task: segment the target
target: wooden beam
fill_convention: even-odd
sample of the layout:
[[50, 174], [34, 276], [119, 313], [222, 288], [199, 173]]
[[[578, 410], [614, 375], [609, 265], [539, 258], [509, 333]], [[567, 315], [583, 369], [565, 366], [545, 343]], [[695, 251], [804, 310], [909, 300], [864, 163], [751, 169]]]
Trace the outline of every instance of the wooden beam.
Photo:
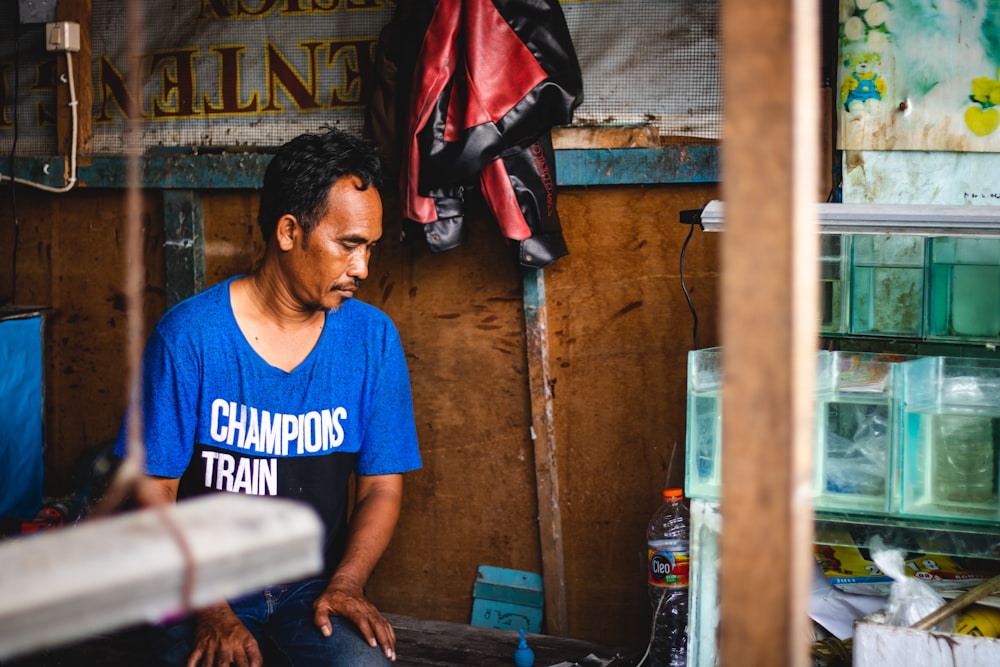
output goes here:
[[163, 194], [164, 236], [164, 258], [166, 269], [166, 304], [168, 308], [206, 288], [205, 273], [204, 224], [200, 193], [190, 190], [164, 190]]
[[[394, 667], [510, 667], [514, 664], [513, 655], [519, 641], [518, 631], [483, 627], [386, 613], [386, 617], [392, 624], [396, 635], [398, 657]], [[563, 665], [592, 664], [583, 658], [591, 654], [604, 661], [611, 660], [607, 667], [624, 667], [634, 664], [634, 660], [627, 659], [629, 648], [620, 646], [610, 646], [584, 640], [531, 633], [526, 633], [526, 641], [534, 654], [534, 664], [540, 667], [559, 664]]]
[[726, 207], [726, 229], [722, 241], [723, 442], [722, 533], [720, 543], [720, 653], [722, 666], [804, 666], [809, 664], [807, 598], [813, 570], [810, 471], [813, 432], [812, 407], [817, 331], [817, 232], [816, 213], [819, 46], [818, 2], [802, 0], [757, 3], [723, 0], [722, 12], [725, 112], [722, 192]]
[[558, 185], [603, 185], [718, 182], [719, 178], [718, 154], [719, 148], [713, 145], [672, 145], [655, 148], [590, 149], [566, 149], [555, 151]]
[[[672, 145], [656, 148], [576, 149], [555, 150], [557, 186], [581, 186], [688, 183], [714, 183], [719, 181], [719, 147], [712, 145]], [[142, 157], [142, 186], [146, 188], [229, 189], [257, 189], [272, 155], [262, 150], [257, 152], [195, 154], [168, 152], [152, 152]], [[96, 155], [79, 169], [79, 186], [95, 188], [120, 188], [125, 186], [126, 161], [123, 157]], [[53, 186], [61, 185], [67, 162], [64, 156], [37, 158], [24, 157], [17, 160], [14, 175]]]
[[0, 581], [6, 594], [0, 597], [0, 660], [146, 622], [157, 622], [280, 581], [289, 581], [316, 574], [322, 567], [323, 526], [314, 509], [302, 503], [286, 499], [223, 493], [206, 495], [183, 502], [90, 521], [0, 543]]
[[553, 396], [549, 369], [547, 313], [545, 302], [544, 273], [543, 269], [524, 269], [524, 311], [531, 405], [531, 434], [533, 442], [539, 515], [539, 527], [545, 600], [545, 626], [549, 635], [568, 636], [566, 586], [559, 491], [559, 479], [556, 460], [557, 446], [554, 429]]

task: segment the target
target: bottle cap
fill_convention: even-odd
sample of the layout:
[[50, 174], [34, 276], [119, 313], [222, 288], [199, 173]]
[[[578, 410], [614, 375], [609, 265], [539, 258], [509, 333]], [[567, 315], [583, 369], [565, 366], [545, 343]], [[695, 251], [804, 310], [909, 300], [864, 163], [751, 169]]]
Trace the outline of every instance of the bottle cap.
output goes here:
[[677, 501], [682, 500], [684, 496], [683, 489], [679, 488], [670, 488], [662, 491], [662, 496], [664, 501]]

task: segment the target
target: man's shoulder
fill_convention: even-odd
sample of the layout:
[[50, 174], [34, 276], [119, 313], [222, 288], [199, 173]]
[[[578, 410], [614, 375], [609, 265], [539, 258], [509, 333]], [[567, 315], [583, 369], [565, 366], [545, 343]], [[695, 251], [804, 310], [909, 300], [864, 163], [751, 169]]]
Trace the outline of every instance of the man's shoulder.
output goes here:
[[379, 308], [367, 302], [352, 298], [344, 303], [337, 311], [330, 313], [335, 316], [341, 316], [351, 320], [354, 323], [359, 323], [368, 324], [372, 326], [395, 328], [395, 325], [389, 315]]
[[161, 318], [157, 324], [157, 330], [162, 334], [190, 333], [202, 330], [208, 325], [208, 329], [216, 328], [220, 317], [225, 313], [228, 306], [229, 280], [225, 280], [183, 300], [168, 310]]

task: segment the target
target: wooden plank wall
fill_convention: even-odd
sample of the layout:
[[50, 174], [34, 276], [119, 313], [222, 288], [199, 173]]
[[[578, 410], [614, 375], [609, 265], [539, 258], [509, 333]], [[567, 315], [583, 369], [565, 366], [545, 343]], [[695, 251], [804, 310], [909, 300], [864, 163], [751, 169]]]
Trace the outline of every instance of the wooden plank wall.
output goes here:
[[[679, 210], [698, 207], [713, 194], [707, 186], [664, 186], [590, 189], [565, 192], [559, 202], [572, 254], [552, 266], [546, 277], [552, 367], [556, 396], [556, 416], [561, 484], [570, 636], [594, 637], [606, 642], [642, 641], [648, 633], [645, 612], [648, 606], [645, 584], [645, 525], [659, 504], [662, 487], [682, 486], [686, 398], [686, 357], [692, 345], [692, 318], [680, 287], [680, 251], [689, 228], [679, 223]], [[699, 345], [714, 343], [716, 307], [715, 235], [694, 232], [686, 254], [685, 279], [699, 315]]]
[[521, 275], [494, 225], [487, 220], [480, 206], [473, 206], [467, 223], [469, 236], [464, 247], [433, 255], [419, 238], [406, 246], [393, 242], [399, 227], [387, 217], [385, 239], [374, 261], [363, 298], [386, 310], [397, 322], [408, 357], [424, 468], [407, 478], [403, 520], [390, 552], [379, 567], [370, 592], [380, 604], [399, 613], [468, 623], [477, 566], [483, 564], [541, 572], [531, 441], [527, 435], [530, 422], [527, 363], [523, 339]]
[[[697, 208], [718, 195], [713, 184], [561, 188], [558, 203], [571, 253], [545, 271], [568, 608], [567, 635], [598, 642], [639, 646], [646, 641], [649, 614], [644, 581], [644, 530], [663, 486], [683, 484], [686, 354], [692, 346], [692, 321], [680, 285], [680, 251], [689, 227], [678, 223], [679, 210]], [[398, 324], [409, 361], [424, 468], [407, 477], [402, 523], [370, 586], [370, 595], [388, 612], [448, 621], [469, 622], [477, 566], [481, 564], [542, 572], [524, 328], [522, 273], [483, 205], [471, 201], [466, 246], [432, 255], [420, 239], [401, 245], [398, 203], [387, 193], [385, 233], [359, 297], [386, 310]], [[124, 401], [121, 351], [124, 347], [121, 301], [123, 198], [121, 191], [79, 191], [58, 197], [17, 190], [21, 226], [17, 301], [53, 305], [48, 331], [48, 465], [50, 492], [68, 491], [72, 464], [83, 449], [115, 436]], [[250, 268], [259, 249], [254, 192], [202, 190], [207, 284]], [[686, 255], [685, 278], [699, 313], [699, 346], [717, 344], [718, 236], [695, 231]], [[152, 190], [144, 198], [150, 221], [146, 246], [149, 324], [162, 312], [165, 296], [160, 194]], [[0, 193], [0, 248], [11, 248], [10, 202]], [[10, 273], [5, 251], [0, 295], [9, 294]]]
[[[117, 437], [125, 398], [125, 301], [122, 285], [125, 268], [122, 252], [125, 219], [124, 192], [80, 189], [66, 195], [47, 194], [19, 186], [12, 205], [9, 186], [0, 190], [0, 301], [8, 301], [11, 293], [15, 208], [19, 225], [17, 262], [16, 303], [49, 307], [45, 317], [46, 398], [46, 491], [59, 496], [73, 489], [73, 467], [85, 452]], [[158, 192], [143, 196], [143, 218], [147, 230], [145, 241], [147, 327], [151, 327], [163, 312], [164, 286], [162, 214]]]

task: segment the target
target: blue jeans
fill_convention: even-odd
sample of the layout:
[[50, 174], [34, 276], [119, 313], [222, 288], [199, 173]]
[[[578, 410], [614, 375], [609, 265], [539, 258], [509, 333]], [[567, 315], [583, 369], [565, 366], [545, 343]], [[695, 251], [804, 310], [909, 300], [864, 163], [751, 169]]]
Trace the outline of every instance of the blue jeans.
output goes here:
[[[350, 621], [337, 617], [330, 617], [333, 631], [329, 639], [323, 636], [313, 622], [313, 603], [326, 588], [326, 579], [312, 579], [294, 584], [276, 586], [229, 601], [229, 605], [257, 640], [264, 658], [264, 667], [385, 667], [391, 664], [384, 654], [381, 647], [373, 648], [364, 640], [357, 629]], [[152, 639], [153, 649], [163, 665], [184, 667], [193, 648], [193, 623], [188, 620], [156, 629]]]

